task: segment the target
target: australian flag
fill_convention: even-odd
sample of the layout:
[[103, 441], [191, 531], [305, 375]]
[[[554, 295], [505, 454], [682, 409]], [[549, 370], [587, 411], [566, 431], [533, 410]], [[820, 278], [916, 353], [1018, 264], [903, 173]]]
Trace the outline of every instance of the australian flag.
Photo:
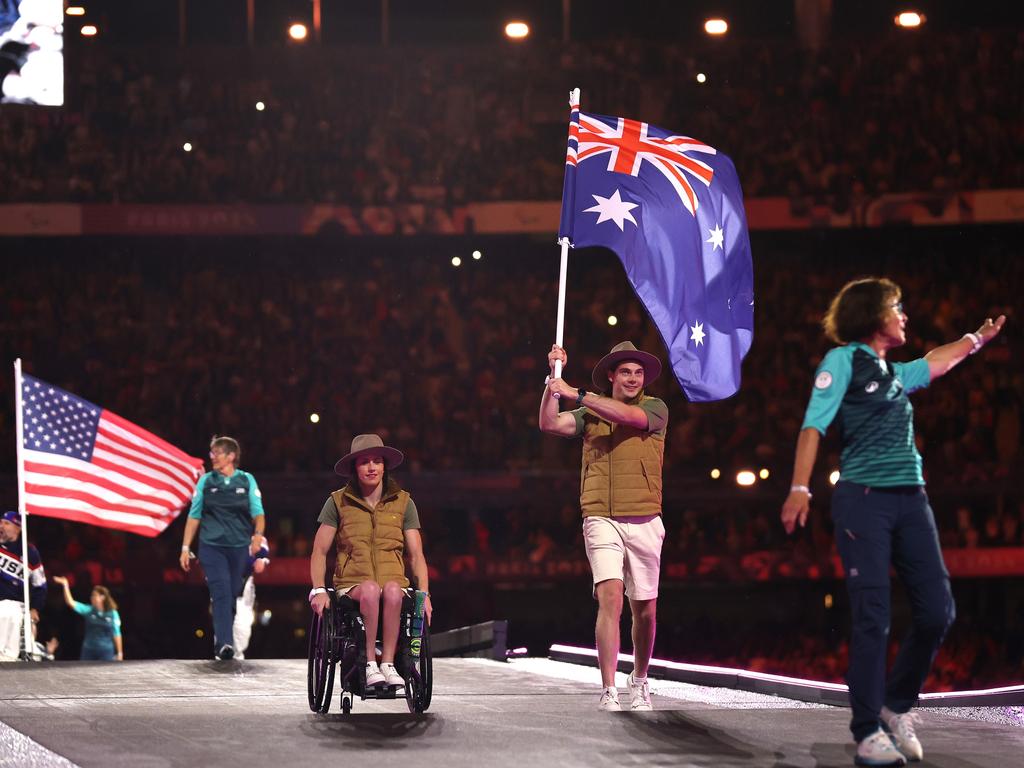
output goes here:
[[753, 267], [741, 189], [734, 165], [728, 157], [700, 141], [639, 121], [580, 112], [578, 104], [572, 106], [559, 235], [576, 247], [600, 245], [611, 249], [619, 256], [631, 284], [656, 325], [669, 352], [672, 369], [690, 401], [712, 401], [727, 398], [739, 390], [742, 360], [751, 346], [753, 334]]

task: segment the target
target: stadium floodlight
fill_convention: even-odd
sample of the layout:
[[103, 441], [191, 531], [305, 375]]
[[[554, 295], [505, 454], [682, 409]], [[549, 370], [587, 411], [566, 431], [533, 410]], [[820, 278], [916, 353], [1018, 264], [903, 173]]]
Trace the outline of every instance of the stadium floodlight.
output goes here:
[[761, 480], [767, 480], [770, 476], [770, 470], [767, 468], [761, 468], [758, 474]]
[[451, 260], [451, 264], [455, 267], [459, 267], [462, 263], [462, 259], [458, 256], [454, 256]]
[[613, 326], [617, 325], [618, 321], [617, 315], [609, 315], [607, 319], [607, 323], [609, 326]]
[[704, 84], [707, 80], [707, 76], [702, 72], [696, 75], [696, 81], [700, 84]]
[[717, 468], [713, 468], [710, 472], [711, 479], [716, 480], [721, 477], [721, 471]]
[[715, 36], [724, 35], [728, 30], [728, 24], [726, 20], [721, 18], [708, 18], [704, 24], [704, 29], [707, 34]]
[[262, 101], [258, 101], [255, 106], [256, 110], [259, 111], [264, 111], [265, 109], [265, 103]]
[[71, 16], [85, 16], [85, 8], [81, 6], [68, 6], [65, 11], [66, 15]]
[[751, 470], [742, 470], [736, 474], [736, 484], [742, 487], [748, 487], [753, 485], [756, 481], [756, 475]]
[[527, 23], [520, 21], [514, 21], [506, 24], [505, 29], [505, 34], [509, 39], [518, 40], [524, 39], [529, 36], [530, 30], [529, 26]]
[[95, 25], [89, 24], [87, 25], [83, 25], [80, 30], [80, 35], [87, 37], [92, 37], [98, 35], [98, 29]]
[[472, 258], [475, 260], [479, 260], [481, 259], [483, 254], [480, 250], [474, 250], [472, 253]]
[[915, 28], [920, 26], [926, 20], [924, 15], [914, 11], [905, 11], [897, 15], [894, 20], [896, 25], [905, 28]]
[[301, 42], [306, 40], [308, 36], [308, 29], [306, 25], [302, 23], [297, 22], [291, 24], [288, 28], [288, 34], [291, 39], [298, 42]]

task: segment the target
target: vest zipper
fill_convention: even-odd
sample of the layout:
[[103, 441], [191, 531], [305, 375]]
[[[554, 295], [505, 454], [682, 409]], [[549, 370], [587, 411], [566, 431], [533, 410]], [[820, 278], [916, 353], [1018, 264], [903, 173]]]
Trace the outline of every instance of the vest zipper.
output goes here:
[[616, 424], [610, 422], [610, 428], [609, 441], [611, 444], [611, 449], [608, 453], [608, 476], [609, 480], [608, 505], [609, 518], [613, 517], [614, 500], [613, 479], [613, 465], [612, 456], [615, 448], [614, 435]]
[[377, 552], [375, 544], [376, 524], [376, 513], [377, 505], [375, 505], [371, 511], [371, 535], [370, 539], [371, 561], [373, 572], [373, 579], [379, 583], [378, 572]]

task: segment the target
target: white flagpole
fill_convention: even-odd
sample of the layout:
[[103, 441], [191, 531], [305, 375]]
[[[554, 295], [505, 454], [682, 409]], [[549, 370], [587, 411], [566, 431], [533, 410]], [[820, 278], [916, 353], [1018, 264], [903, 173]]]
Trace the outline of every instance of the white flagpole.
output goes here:
[[[563, 237], [558, 240], [561, 250], [558, 301], [556, 325], [556, 345], [562, 348], [564, 340], [564, 322], [566, 287], [568, 253], [570, 245], [568, 238]], [[570, 109], [579, 105], [580, 97], [580, 88], [575, 88], [570, 93]], [[562, 369], [562, 364], [559, 359], [554, 366], [555, 379], [561, 377]]]
[[18, 489], [18, 510], [21, 517], [22, 569], [24, 611], [23, 620], [24, 651], [27, 658], [34, 655], [34, 644], [32, 636], [30, 604], [28, 540], [27, 522], [28, 518], [26, 509], [23, 446], [24, 442], [23, 405], [21, 358], [16, 358], [14, 365], [15, 373], [16, 445]]

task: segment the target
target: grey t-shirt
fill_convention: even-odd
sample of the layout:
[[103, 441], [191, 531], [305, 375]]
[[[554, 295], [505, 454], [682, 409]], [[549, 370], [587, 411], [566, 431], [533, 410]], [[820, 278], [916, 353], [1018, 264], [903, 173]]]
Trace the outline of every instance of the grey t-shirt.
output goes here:
[[[324, 505], [318, 518], [318, 523], [327, 525], [336, 528], [339, 526], [339, 516], [338, 509], [333, 498], [329, 496]], [[421, 529], [417, 508], [412, 498], [410, 497], [405, 511], [402, 530]]]

